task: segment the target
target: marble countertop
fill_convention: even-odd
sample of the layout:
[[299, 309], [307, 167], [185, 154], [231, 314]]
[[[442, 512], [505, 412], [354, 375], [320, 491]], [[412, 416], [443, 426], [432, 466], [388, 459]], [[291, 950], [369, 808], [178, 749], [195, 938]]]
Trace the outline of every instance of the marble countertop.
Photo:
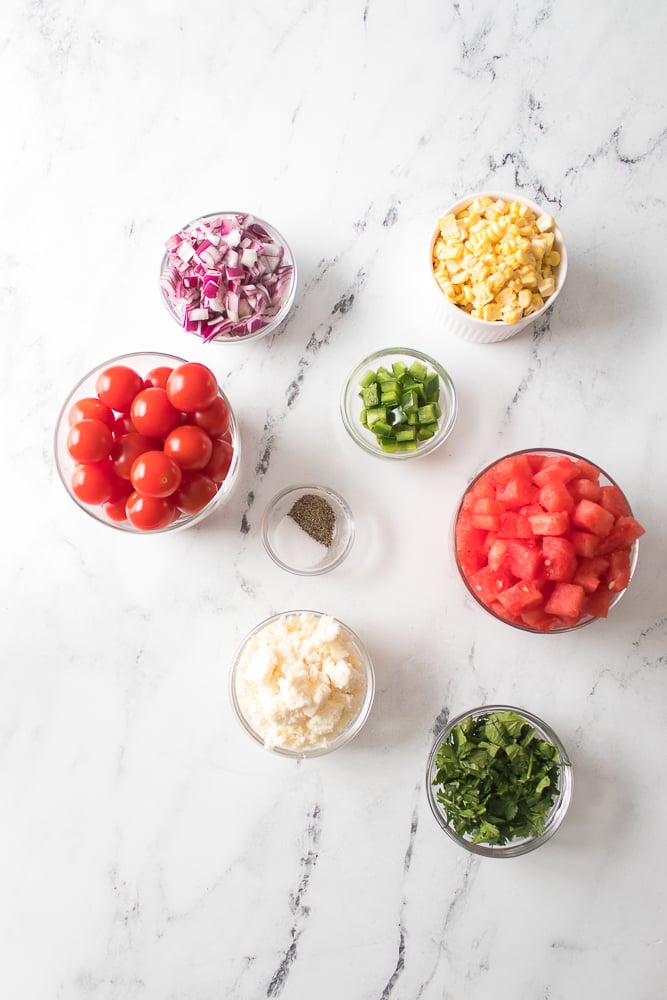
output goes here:
[[[7, 0], [0, 13], [3, 95], [0, 282], [5, 520], [0, 640], [0, 994], [13, 1000], [341, 1000], [580, 1000], [660, 1000], [665, 990], [667, 556], [664, 529], [667, 333], [664, 285], [666, 111], [663, 4], [475, 3], [398, 2], [243, 4]], [[540, 445], [575, 450], [612, 472], [647, 530], [633, 584], [609, 620], [564, 636], [532, 636], [502, 625], [473, 605], [451, 565], [448, 530], [457, 500], [475, 471], [507, 451]], [[59, 409], [75, 380], [106, 358], [148, 349], [204, 361], [214, 369], [240, 420], [243, 454], [239, 480], [227, 504], [199, 526], [177, 534], [132, 538], [100, 526], [71, 503], [55, 471], [51, 438]], [[471, 857], [443, 835], [427, 808], [424, 768], [435, 733], [446, 717], [490, 701], [513, 703], [546, 718], [565, 742], [575, 767], [575, 799], [554, 839], [533, 854], [507, 861]], [[229, 663], [240, 638], [276, 611], [306, 607], [333, 614], [360, 634], [376, 665], [374, 710], [358, 738], [335, 754], [307, 762], [276, 758], [251, 742], [235, 720], [227, 694]], [[568, 282], [548, 317], [503, 345], [470, 345], [438, 325], [427, 266], [428, 240], [440, 211], [457, 197], [490, 187], [524, 194], [555, 215], [570, 248]], [[192, 217], [226, 207], [254, 212], [284, 232], [299, 262], [299, 288], [291, 317], [276, 335], [252, 343], [206, 346], [177, 328], [160, 301], [157, 272], [165, 238]], [[441, 449], [419, 462], [396, 465], [366, 456], [345, 434], [337, 408], [342, 381], [364, 354], [393, 343], [414, 346], [439, 359], [453, 376], [461, 404], [456, 428]], [[340, 490], [353, 508], [358, 530], [350, 558], [331, 574], [311, 579], [288, 575], [268, 561], [258, 528], [269, 497], [289, 483], [312, 480]]]

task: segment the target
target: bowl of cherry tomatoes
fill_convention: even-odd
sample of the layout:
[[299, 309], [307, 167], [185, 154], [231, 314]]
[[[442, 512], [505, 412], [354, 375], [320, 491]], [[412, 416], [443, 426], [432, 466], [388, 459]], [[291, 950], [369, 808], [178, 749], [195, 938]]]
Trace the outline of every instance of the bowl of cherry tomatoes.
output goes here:
[[237, 477], [240, 458], [240, 433], [233, 410], [214, 373], [205, 365], [166, 354], [135, 353], [108, 360], [85, 375], [68, 395], [58, 418], [55, 435], [56, 464], [62, 482], [75, 503], [97, 521], [128, 533], [156, 533], [181, 529], [199, 523], [227, 500]]

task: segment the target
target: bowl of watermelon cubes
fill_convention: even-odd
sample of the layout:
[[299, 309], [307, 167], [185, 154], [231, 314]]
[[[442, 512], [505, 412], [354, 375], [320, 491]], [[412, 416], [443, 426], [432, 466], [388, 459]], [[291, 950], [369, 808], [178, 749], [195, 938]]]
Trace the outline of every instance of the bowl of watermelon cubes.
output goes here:
[[638, 559], [638, 540], [644, 532], [619, 485], [600, 467], [577, 454], [557, 449], [528, 449], [512, 453], [487, 466], [468, 486], [454, 519], [454, 555], [462, 579], [473, 598], [497, 619], [528, 632], [545, 633], [570, 631], [607, 616], [628, 588]]
[[380, 350], [363, 359], [349, 375], [343, 388], [340, 407], [344, 426], [354, 442], [370, 455], [398, 461], [423, 457], [435, 451], [448, 437], [454, 426], [457, 413], [457, 396], [451, 376], [440, 363], [422, 352], [412, 348], [396, 347]]
[[230, 403], [209, 367], [167, 354], [135, 353], [111, 359], [93, 369], [76, 384], [63, 404], [55, 430], [55, 455], [58, 472], [67, 491], [76, 504], [98, 522], [128, 533], [141, 534], [178, 530], [198, 523], [227, 501], [237, 477], [240, 459], [240, 430]]

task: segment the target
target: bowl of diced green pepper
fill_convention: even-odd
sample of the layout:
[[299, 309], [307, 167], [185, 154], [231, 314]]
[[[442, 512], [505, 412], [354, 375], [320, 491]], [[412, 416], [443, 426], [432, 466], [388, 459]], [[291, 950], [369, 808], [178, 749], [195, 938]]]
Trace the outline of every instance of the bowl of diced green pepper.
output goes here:
[[378, 351], [363, 359], [354, 369], [346, 380], [341, 397], [341, 413], [344, 425], [351, 438], [370, 455], [394, 460], [406, 460], [431, 454], [446, 440], [454, 426], [457, 410], [456, 392], [450, 375], [440, 363], [418, 350], [402, 347], [394, 347]]

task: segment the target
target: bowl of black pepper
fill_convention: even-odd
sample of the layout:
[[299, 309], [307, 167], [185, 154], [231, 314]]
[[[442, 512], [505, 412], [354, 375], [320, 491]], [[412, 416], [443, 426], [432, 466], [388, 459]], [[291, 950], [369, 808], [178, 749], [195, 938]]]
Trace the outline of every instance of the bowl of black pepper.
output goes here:
[[267, 506], [262, 519], [261, 535], [266, 551], [275, 564], [286, 571], [303, 576], [317, 575], [328, 572], [341, 564], [349, 552], [354, 539], [354, 521], [351, 509], [343, 497], [331, 488], [319, 485], [301, 484], [287, 487], [274, 496]]

